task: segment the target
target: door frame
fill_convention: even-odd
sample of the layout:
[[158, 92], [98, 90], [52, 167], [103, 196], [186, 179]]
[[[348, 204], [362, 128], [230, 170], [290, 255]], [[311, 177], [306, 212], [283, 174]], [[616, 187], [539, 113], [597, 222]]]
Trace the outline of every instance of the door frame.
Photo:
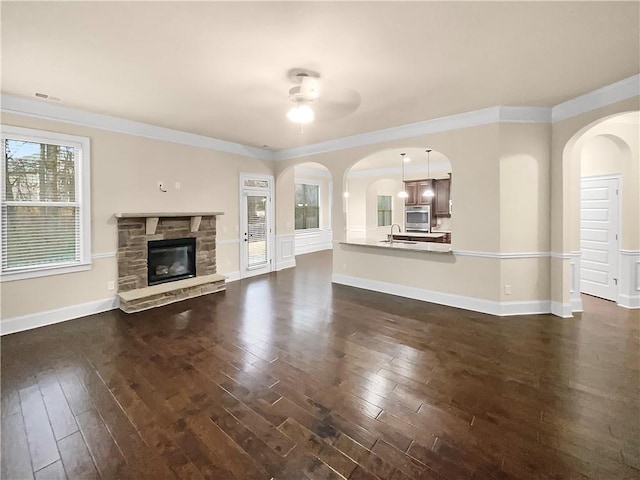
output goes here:
[[[622, 208], [621, 202], [622, 196], [622, 175], [618, 173], [614, 174], [583, 176], [580, 177], [580, 215], [578, 229], [580, 233], [582, 222], [582, 180], [594, 181], [605, 180], [617, 180], [616, 204], [617, 212], [617, 226], [615, 234], [617, 238], [615, 255], [616, 259], [615, 286], [615, 303], [620, 305], [620, 282], [621, 260], [620, 246], [622, 238], [622, 220], [621, 216]], [[577, 282], [579, 292], [582, 293], [581, 288], [581, 270], [579, 267], [577, 270], [578, 277]], [[581, 245], [582, 239], [581, 233], [579, 240]], [[582, 256], [582, 252], [580, 249], [580, 256]]]
[[[275, 267], [273, 259], [275, 258], [275, 226], [274, 203], [275, 199], [274, 178], [272, 175], [257, 174], [245, 173], [241, 172], [239, 176], [239, 207], [238, 211], [239, 217], [239, 234], [240, 278], [242, 279], [274, 271]], [[249, 194], [264, 195], [268, 197], [267, 205], [266, 209], [267, 213], [267, 244], [268, 266], [264, 268], [253, 270], [247, 270], [247, 255], [245, 238], [247, 221], [246, 216], [244, 197]], [[268, 181], [268, 187], [248, 187], [244, 185], [246, 180]]]

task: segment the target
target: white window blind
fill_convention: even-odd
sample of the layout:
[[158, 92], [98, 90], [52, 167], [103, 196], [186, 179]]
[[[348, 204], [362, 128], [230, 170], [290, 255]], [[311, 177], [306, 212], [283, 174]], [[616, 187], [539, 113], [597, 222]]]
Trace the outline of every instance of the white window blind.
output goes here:
[[16, 273], [81, 265], [90, 262], [88, 239], [89, 222], [85, 211], [86, 183], [81, 176], [86, 167], [82, 163], [86, 142], [74, 142], [70, 136], [2, 126], [2, 195], [1, 218], [2, 240], [2, 276]]

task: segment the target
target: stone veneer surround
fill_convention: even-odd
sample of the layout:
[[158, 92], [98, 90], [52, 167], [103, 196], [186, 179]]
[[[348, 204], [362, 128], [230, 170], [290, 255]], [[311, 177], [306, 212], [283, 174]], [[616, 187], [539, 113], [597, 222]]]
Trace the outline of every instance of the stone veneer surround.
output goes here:
[[[216, 215], [203, 215], [197, 231], [192, 232], [192, 221], [190, 216], [164, 216], [160, 217], [154, 234], [147, 234], [147, 223], [144, 213], [138, 217], [134, 216], [118, 217], [118, 247], [117, 251], [118, 271], [118, 292], [122, 293], [134, 290], [149, 289], [147, 267], [148, 241], [195, 237], [196, 241], [196, 277], [210, 276], [216, 273]], [[135, 305], [121, 297], [121, 308], [127, 312], [133, 312], [224, 289], [224, 279], [215, 280], [215, 288], [203, 286], [184, 286], [188, 279], [169, 283], [167, 285], [175, 284], [175, 292], [169, 292], [159, 296], [150, 290], [148, 298], [137, 298]]]

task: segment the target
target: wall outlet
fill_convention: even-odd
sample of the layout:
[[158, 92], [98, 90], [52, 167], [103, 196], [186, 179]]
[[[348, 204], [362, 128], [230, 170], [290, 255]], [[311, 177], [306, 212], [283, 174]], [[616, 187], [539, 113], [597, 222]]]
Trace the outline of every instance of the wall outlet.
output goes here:
[[107, 284], [107, 289], [111, 291], [115, 289], [115, 281], [108, 281]]
[[181, 188], [181, 182], [175, 182], [175, 189], [177, 190]]
[[506, 285], [505, 283], [504, 288], [504, 294], [507, 295], [511, 295], [512, 291], [512, 286], [510, 285]]

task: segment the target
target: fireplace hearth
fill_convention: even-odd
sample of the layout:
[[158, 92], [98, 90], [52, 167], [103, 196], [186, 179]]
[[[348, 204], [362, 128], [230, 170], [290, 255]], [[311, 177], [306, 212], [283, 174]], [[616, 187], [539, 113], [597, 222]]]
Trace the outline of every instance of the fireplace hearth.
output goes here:
[[149, 241], [147, 246], [148, 250], [148, 285], [150, 286], [168, 282], [175, 281], [196, 276], [195, 256], [196, 242], [194, 237], [176, 239]]

